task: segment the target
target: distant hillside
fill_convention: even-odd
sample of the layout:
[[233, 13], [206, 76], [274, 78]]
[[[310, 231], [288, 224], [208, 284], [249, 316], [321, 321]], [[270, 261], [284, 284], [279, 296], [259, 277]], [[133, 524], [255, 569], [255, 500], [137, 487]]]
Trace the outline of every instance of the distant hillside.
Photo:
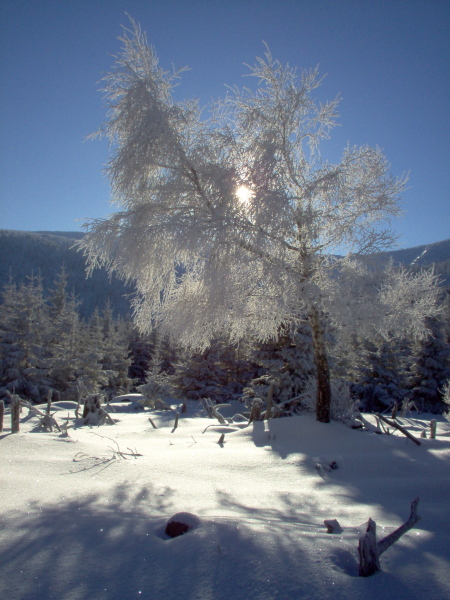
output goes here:
[[[84, 257], [73, 247], [77, 240], [83, 237], [83, 232], [32, 232], [0, 230], [0, 291], [12, 276], [15, 282], [21, 282], [33, 273], [39, 273], [43, 279], [45, 291], [50, 290], [63, 264], [69, 276], [68, 289], [75, 292], [83, 302], [79, 310], [84, 317], [90, 316], [95, 307], [103, 308], [109, 299], [116, 315], [127, 316], [131, 314], [130, 297], [133, 293], [133, 288], [125, 285], [116, 278], [110, 279], [105, 270], [96, 270], [90, 278], [86, 278]], [[414, 268], [428, 267], [434, 264], [437, 273], [442, 277], [444, 285], [450, 285], [450, 239], [433, 244], [372, 255], [369, 260], [378, 265], [392, 258], [395, 262]]]
[[131, 312], [129, 299], [134, 290], [113, 276], [111, 280], [105, 270], [95, 270], [91, 277], [86, 278], [85, 261], [82, 254], [73, 247], [76, 241], [82, 238], [84, 234], [80, 232], [32, 232], [0, 230], [0, 290], [12, 277], [14, 282], [19, 283], [32, 274], [39, 274], [43, 279], [45, 293], [51, 288], [63, 264], [68, 274], [68, 292], [74, 291], [81, 301], [80, 312], [85, 317], [89, 316], [96, 307], [103, 308], [109, 299], [115, 315], [129, 316]]
[[403, 249], [375, 254], [368, 257], [370, 261], [377, 264], [381, 264], [391, 259], [396, 263], [415, 269], [434, 267], [437, 274], [439, 274], [444, 285], [450, 285], [450, 239], [427, 245], [423, 245], [406, 249]]

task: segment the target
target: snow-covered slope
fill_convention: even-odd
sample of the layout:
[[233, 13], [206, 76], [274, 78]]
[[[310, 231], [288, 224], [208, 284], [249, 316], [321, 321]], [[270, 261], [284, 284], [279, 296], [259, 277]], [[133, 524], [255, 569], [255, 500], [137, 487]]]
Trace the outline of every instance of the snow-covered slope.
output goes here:
[[[224, 426], [206, 416], [198, 403], [188, 401], [188, 410], [174, 430], [174, 412], [134, 411], [135, 404], [116, 404], [115, 425], [89, 428], [74, 418], [73, 403], [60, 404], [56, 419], [76, 424], [67, 437], [38, 430], [36, 417], [28, 417], [24, 410], [20, 434], [9, 434], [9, 419], [0, 438], [1, 460], [0, 598], [19, 600], [126, 600], [130, 599], [163, 600], [288, 600], [302, 598], [317, 600], [417, 600], [450, 598], [450, 525], [447, 512], [450, 493], [450, 423], [439, 421], [437, 440], [424, 439], [419, 447], [400, 434], [382, 435], [352, 430], [339, 423], [322, 424], [307, 416]], [[382, 572], [370, 578], [358, 578], [357, 545], [369, 517], [376, 520], [380, 539], [399, 525], [409, 516], [410, 502], [419, 495], [421, 522], [381, 556]], [[170, 539], [163, 533], [166, 520], [180, 510], [198, 515], [201, 525], [181, 537]], [[402, 420], [416, 434], [428, 424], [429, 415]], [[327, 534], [323, 519], [338, 519], [342, 533]], [[334, 460], [338, 468], [320, 475], [315, 465], [328, 466]], [[226, 434], [224, 444], [217, 443], [222, 432]], [[151, 427], [149, 415], [158, 428]]]

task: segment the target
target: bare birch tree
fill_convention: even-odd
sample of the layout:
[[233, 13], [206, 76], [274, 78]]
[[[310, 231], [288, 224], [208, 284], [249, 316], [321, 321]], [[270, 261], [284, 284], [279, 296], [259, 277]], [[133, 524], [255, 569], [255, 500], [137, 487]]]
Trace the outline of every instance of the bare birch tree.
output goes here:
[[109, 117], [96, 135], [107, 136], [114, 151], [106, 170], [111, 183], [113, 199], [120, 209], [105, 220], [94, 220], [86, 225], [87, 235], [81, 243], [92, 268], [102, 265], [137, 284], [135, 311], [138, 326], [145, 331], [155, 321], [185, 344], [202, 347], [220, 330], [224, 330], [235, 340], [251, 332], [263, 341], [299, 320], [309, 320], [312, 329], [317, 377], [317, 420], [330, 421], [330, 377], [325, 341], [326, 289], [339, 264], [328, 257], [337, 247], [358, 255], [389, 249], [396, 240], [389, 223], [401, 213], [398, 201], [406, 179], [391, 176], [386, 158], [377, 147], [346, 147], [338, 165], [323, 161], [318, 147], [336, 123], [338, 99], [320, 105], [312, 96], [321, 83], [317, 69], [296, 74], [296, 70], [275, 60], [268, 49], [248, 73], [257, 83], [256, 89], [233, 87], [225, 99], [214, 104], [206, 117], [196, 101], [176, 102], [171, 92], [182, 70], [166, 73], [138, 25], [132, 21], [131, 30], [124, 30], [122, 51], [104, 82]]

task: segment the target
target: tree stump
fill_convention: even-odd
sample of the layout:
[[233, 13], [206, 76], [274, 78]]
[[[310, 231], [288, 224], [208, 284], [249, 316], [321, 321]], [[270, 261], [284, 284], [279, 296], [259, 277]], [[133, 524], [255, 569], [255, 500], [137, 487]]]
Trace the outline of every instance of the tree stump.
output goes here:
[[376, 523], [370, 517], [365, 535], [360, 538], [358, 547], [358, 551], [360, 560], [359, 565], [359, 576], [364, 577], [372, 575], [381, 570], [379, 557], [405, 533], [411, 529], [421, 518], [417, 513], [417, 507], [420, 499], [416, 498], [411, 504], [411, 511], [410, 516], [404, 524], [377, 543], [376, 538]]
[[180, 512], [171, 517], [168, 521], [166, 525], [165, 532], [170, 538], [174, 538], [184, 534], [196, 528], [200, 525], [200, 519], [195, 515], [191, 513], [184, 512]]
[[261, 417], [261, 409], [263, 404], [262, 400], [258, 398], [254, 398], [252, 405], [251, 410], [249, 421], [249, 424], [254, 421], [259, 421]]
[[372, 575], [381, 569], [379, 559], [379, 554], [376, 539], [376, 523], [369, 517], [366, 534], [360, 538], [358, 547], [359, 561], [359, 576], [364, 577]]
[[90, 396], [86, 398], [84, 406], [83, 415], [84, 423], [85, 425], [98, 426], [107, 422], [110, 424], [115, 424], [111, 417], [101, 406], [101, 394], [96, 394]]

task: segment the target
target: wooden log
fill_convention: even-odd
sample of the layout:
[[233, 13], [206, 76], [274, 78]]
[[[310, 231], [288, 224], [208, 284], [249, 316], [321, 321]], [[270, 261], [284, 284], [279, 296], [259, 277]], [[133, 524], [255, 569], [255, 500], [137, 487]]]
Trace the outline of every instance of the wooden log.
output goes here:
[[14, 394], [11, 398], [11, 433], [18, 433], [20, 430], [20, 415], [21, 401], [20, 397]]
[[46, 408], [47, 415], [50, 415], [51, 410], [52, 398], [52, 392], [53, 391], [49, 390], [47, 398], [47, 410]]
[[4, 432], [3, 431], [4, 412], [4, 402], [2, 399], [0, 402], [0, 433]]
[[380, 414], [376, 414], [376, 417], [383, 421], [389, 425], [397, 429], [407, 437], [413, 441], [416, 445], [421, 445], [421, 443], [419, 439], [418, 439], [409, 432], [404, 428], [397, 423], [387, 418]]
[[435, 419], [434, 419], [430, 421], [430, 439], [435, 439], [436, 437], [437, 424], [437, 420]]
[[179, 416], [179, 412], [177, 410], [175, 417], [174, 427], [173, 428], [172, 433], [177, 429], [178, 425]]
[[269, 390], [268, 388], [267, 406], [266, 410], [265, 419], [268, 420], [273, 417], [272, 416], [273, 396], [274, 383], [270, 381]]
[[342, 532], [342, 528], [339, 523], [336, 519], [331, 519], [333, 520], [324, 520], [324, 524], [326, 525], [327, 529], [327, 533], [331, 534], [334, 533], [338, 533]]

